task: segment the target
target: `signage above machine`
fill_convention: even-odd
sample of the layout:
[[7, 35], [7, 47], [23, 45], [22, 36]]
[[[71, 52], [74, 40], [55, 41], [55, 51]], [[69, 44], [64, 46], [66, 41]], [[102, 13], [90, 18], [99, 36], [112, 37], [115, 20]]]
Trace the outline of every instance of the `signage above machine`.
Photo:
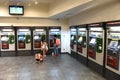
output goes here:
[[110, 21], [112, 22], [107, 22], [106, 25], [109, 26], [120, 26], [120, 21], [112, 21], [114, 22]]
[[102, 23], [95, 23], [91, 24], [88, 24], [89, 27], [101, 27], [102, 25]]

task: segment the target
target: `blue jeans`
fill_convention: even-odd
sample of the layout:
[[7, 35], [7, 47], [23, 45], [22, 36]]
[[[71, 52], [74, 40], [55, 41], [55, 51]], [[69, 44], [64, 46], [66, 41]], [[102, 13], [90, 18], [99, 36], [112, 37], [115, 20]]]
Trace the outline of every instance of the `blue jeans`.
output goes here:
[[54, 44], [54, 54], [58, 54], [58, 46], [57, 48], [56, 44]]

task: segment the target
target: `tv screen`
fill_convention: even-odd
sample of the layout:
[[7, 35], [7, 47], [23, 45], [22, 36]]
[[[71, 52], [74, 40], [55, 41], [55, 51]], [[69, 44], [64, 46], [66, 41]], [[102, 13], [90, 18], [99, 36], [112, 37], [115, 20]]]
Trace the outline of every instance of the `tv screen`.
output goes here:
[[24, 13], [24, 7], [22, 6], [18, 6], [10, 5], [9, 8], [9, 14], [12, 15], [23, 15]]

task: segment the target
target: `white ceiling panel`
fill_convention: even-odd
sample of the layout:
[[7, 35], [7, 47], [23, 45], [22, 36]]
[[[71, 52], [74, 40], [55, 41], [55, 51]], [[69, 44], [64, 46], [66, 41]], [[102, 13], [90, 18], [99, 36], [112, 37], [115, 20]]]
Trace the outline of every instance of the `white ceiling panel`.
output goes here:
[[55, 1], [56, 0], [0, 0], [0, 2], [10, 2], [8, 3], [15, 2], [22, 2], [20, 3], [32, 2], [45, 3], [51, 3]]

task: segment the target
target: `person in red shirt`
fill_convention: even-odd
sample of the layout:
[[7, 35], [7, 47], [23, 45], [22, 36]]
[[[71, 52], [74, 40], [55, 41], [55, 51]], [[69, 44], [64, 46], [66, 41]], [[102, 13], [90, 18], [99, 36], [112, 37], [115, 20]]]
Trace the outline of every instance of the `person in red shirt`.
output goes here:
[[56, 45], [56, 43], [57, 35], [54, 35], [54, 56], [58, 56], [59, 52], [58, 51], [58, 45]]

